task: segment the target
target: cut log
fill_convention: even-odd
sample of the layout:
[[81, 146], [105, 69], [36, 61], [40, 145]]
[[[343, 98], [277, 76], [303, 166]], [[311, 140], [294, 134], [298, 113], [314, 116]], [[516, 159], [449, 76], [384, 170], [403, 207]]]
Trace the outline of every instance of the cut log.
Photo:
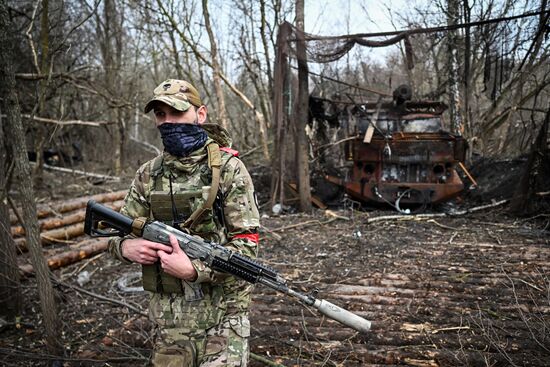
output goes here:
[[[44, 232], [40, 234], [41, 241], [42, 245], [58, 243], [66, 243], [72, 238], [80, 236], [84, 234], [84, 223], [83, 222], [65, 227]], [[18, 251], [23, 253], [28, 251], [26, 242], [26, 238], [16, 238], [15, 241]]]
[[[85, 217], [86, 210], [79, 210], [79, 211], [67, 216], [52, 218], [48, 218], [44, 220], [40, 221], [40, 227], [41, 231], [44, 231], [66, 226], [70, 225], [84, 221]], [[11, 228], [11, 233], [13, 237], [24, 236], [24, 230], [23, 226], [16, 226]], [[123, 204], [123, 200], [120, 200], [106, 205], [114, 210], [119, 211]]]
[[[101, 238], [99, 239], [93, 239], [84, 241], [78, 244], [78, 247], [74, 249], [51, 257], [46, 260], [50, 269], [55, 269], [75, 263], [83, 259], [91, 257], [106, 250], [108, 247], [108, 238]], [[29, 275], [33, 274], [33, 267], [29, 264], [19, 266], [20, 271], [25, 275]]]
[[[44, 218], [52, 215], [56, 215], [78, 209], [84, 208], [89, 200], [92, 199], [99, 203], [111, 202], [123, 199], [128, 191], [126, 190], [121, 190], [121, 191], [99, 194], [87, 197], [78, 198], [62, 202], [52, 205], [42, 205], [37, 208], [37, 214], [38, 218]], [[10, 216], [10, 222], [12, 225], [18, 222], [16, 216], [12, 213]]]
[[[84, 222], [79, 223], [47, 231], [40, 233], [42, 246], [43, 245], [59, 243], [65, 243], [71, 239], [80, 236], [84, 234]], [[16, 238], [15, 241], [18, 250], [22, 253], [27, 252], [26, 239], [24, 238]], [[115, 210], [119, 210], [123, 203], [121, 201], [111, 204], [105, 205]]]

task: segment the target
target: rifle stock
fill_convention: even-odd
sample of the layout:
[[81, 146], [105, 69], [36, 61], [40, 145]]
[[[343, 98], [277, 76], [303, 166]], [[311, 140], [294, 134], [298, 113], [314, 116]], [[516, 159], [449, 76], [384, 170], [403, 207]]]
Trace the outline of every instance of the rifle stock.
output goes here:
[[193, 236], [158, 221], [144, 222], [140, 219], [135, 220], [91, 200], [87, 204], [84, 232], [93, 237], [125, 236], [132, 233], [137, 236], [152, 241], [170, 245], [169, 235], [174, 235], [183, 251], [192, 259], [198, 259], [213, 269], [231, 274], [251, 283], [260, 283], [275, 290], [296, 298], [306, 305], [314, 307], [322, 314], [351, 328], [364, 333], [370, 330], [371, 322], [355, 314], [325, 300], [320, 300], [310, 295], [305, 295], [288, 287], [286, 280], [279, 275], [276, 270], [244, 255], [232, 251], [218, 244], [206, 241], [197, 236]]

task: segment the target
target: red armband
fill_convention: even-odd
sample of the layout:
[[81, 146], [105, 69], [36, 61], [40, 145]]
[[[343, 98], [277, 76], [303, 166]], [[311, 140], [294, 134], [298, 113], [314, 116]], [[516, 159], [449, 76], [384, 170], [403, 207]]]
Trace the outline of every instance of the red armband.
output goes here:
[[241, 234], [233, 236], [233, 239], [247, 239], [257, 244], [259, 243], [259, 234], [257, 233], [253, 234]]
[[232, 149], [228, 147], [221, 147], [220, 150], [228, 153], [236, 157], [238, 157], [239, 153], [237, 150]]

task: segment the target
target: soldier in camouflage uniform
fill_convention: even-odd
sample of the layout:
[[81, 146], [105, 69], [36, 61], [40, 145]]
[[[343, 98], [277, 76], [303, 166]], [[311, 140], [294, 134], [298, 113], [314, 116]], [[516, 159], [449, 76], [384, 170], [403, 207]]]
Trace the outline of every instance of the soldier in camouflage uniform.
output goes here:
[[[208, 240], [214, 241], [252, 258], [257, 257], [259, 217], [252, 181], [244, 165], [230, 148], [231, 140], [225, 130], [217, 125], [206, 123], [207, 111], [197, 91], [190, 83], [179, 80], [167, 80], [154, 89], [154, 97], [146, 104], [145, 113], [153, 110], [165, 149], [164, 153], [140, 167], [126, 197], [121, 213], [134, 218], [143, 217], [162, 221]], [[136, 262], [142, 264], [144, 288], [151, 292], [149, 315], [157, 326], [156, 340], [152, 360], [153, 366], [246, 366], [248, 362], [250, 326], [248, 316], [251, 287], [248, 283], [223, 273], [213, 271], [198, 260], [192, 260], [180, 249], [175, 238], [171, 237], [172, 247], [138, 238], [111, 238], [109, 248], [112, 255], [126, 263]]]

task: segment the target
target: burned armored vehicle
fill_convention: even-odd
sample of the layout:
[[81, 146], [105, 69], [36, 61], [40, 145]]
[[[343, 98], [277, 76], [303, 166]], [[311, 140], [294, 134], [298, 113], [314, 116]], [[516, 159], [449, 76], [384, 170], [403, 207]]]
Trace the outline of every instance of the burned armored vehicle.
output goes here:
[[448, 200], [458, 195], [465, 187], [456, 169], [465, 158], [466, 143], [463, 138], [443, 130], [441, 116], [447, 107], [442, 102], [422, 101], [411, 101], [411, 89], [404, 85], [397, 88], [393, 94], [393, 100], [350, 104], [343, 108], [340, 106], [333, 115], [316, 116], [314, 107], [312, 118], [323, 119], [333, 125], [337, 121], [339, 131], [348, 137], [339, 137], [345, 144], [339, 144], [343, 163], [335, 170], [338, 165], [332, 164], [329, 156], [321, 160], [332, 166], [326, 171], [325, 179], [343, 188], [352, 197], [363, 202], [372, 203], [387, 203], [400, 210], [406, 205], [420, 207]]

